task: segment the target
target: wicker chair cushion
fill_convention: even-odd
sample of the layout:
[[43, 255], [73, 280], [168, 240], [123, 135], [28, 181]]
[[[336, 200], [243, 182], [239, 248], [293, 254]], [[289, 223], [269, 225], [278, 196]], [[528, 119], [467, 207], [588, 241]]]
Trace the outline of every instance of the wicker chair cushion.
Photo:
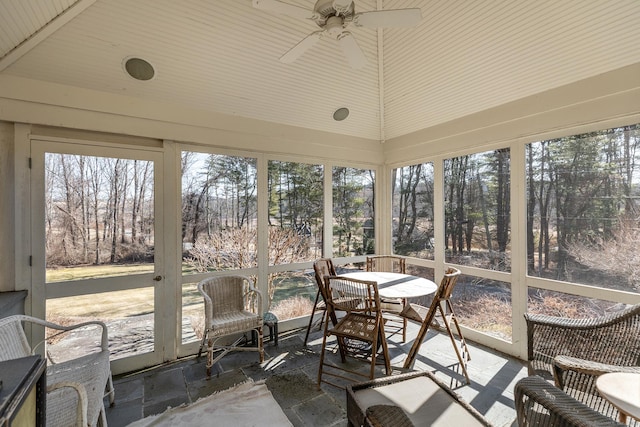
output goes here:
[[227, 335], [231, 333], [244, 330], [250, 330], [261, 326], [262, 320], [259, 315], [246, 311], [239, 312], [227, 313], [222, 315], [216, 316], [215, 315], [211, 321], [211, 330], [210, 337]]
[[418, 376], [413, 378], [388, 384], [383, 386], [361, 389], [356, 392], [356, 398], [360, 407], [367, 408], [379, 405], [389, 405], [396, 406], [406, 413], [411, 423], [416, 426], [480, 426], [485, 425], [475, 417], [458, 401], [427, 376]]
[[367, 424], [373, 427], [414, 427], [414, 425], [404, 411], [400, 407], [393, 405], [374, 405], [366, 409]]

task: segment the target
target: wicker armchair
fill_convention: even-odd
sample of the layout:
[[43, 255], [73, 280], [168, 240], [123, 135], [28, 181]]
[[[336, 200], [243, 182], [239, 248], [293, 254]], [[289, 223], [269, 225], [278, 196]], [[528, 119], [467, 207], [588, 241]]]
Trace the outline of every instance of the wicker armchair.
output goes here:
[[517, 416], [517, 422], [520, 427], [538, 426], [573, 427], [593, 427], [624, 426], [613, 418], [605, 416], [570, 396], [541, 377], [537, 376], [530, 376], [522, 379], [517, 382], [514, 389], [514, 397]]
[[529, 374], [542, 376], [547, 379], [554, 378], [556, 385], [565, 392], [598, 412], [616, 419], [619, 413], [612, 405], [598, 394], [595, 385], [596, 378], [606, 372], [640, 372], [640, 305], [635, 305], [623, 310], [593, 319], [569, 319], [542, 315], [526, 314], [525, 318], [527, 323]]
[[[230, 351], [258, 351], [260, 363], [264, 362], [262, 294], [253, 285], [248, 277], [236, 275], [234, 276], [220, 276], [207, 278], [198, 283], [198, 289], [204, 298], [205, 320], [205, 328], [197, 357], [199, 358], [205, 345], [207, 349], [206, 377], [210, 379], [212, 366]], [[239, 344], [245, 340], [244, 332], [257, 331], [257, 347], [244, 347]], [[242, 334], [232, 345], [216, 345], [217, 341], [224, 337]], [[215, 350], [222, 350], [221, 354], [214, 358], [213, 355]]]
[[83, 356], [58, 363], [50, 363], [47, 368], [46, 383], [47, 381], [46, 414], [47, 426], [86, 426], [107, 425], [103, 398], [108, 395], [111, 406], [114, 404], [114, 391], [110, 367], [107, 328], [103, 322], [91, 321], [69, 326], [63, 326], [25, 315], [15, 315], [0, 319], [0, 360], [8, 360], [28, 356], [33, 353], [23, 329], [22, 323], [30, 323], [59, 331], [69, 331], [81, 328], [97, 326], [101, 328], [100, 345], [98, 352], [89, 352]]

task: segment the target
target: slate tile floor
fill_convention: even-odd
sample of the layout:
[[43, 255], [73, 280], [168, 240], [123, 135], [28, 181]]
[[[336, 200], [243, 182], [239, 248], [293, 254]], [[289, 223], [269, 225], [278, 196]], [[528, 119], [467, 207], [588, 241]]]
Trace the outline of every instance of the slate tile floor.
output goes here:
[[[210, 381], [205, 379], [205, 356], [197, 360], [193, 357], [143, 371], [115, 377], [116, 403], [112, 408], [107, 407], [107, 419], [110, 427], [121, 427], [146, 416], [163, 412], [167, 408], [193, 402], [212, 393], [229, 388], [250, 378], [255, 381], [264, 380], [278, 403], [294, 426], [347, 426], [345, 391], [325, 384], [318, 390], [316, 385], [319, 356], [322, 340], [320, 331], [313, 332], [307, 347], [303, 346], [304, 330], [281, 334], [278, 347], [265, 341], [265, 362], [261, 365], [255, 352], [236, 352], [227, 355], [215, 366]], [[414, 367], [415, 370], [429, 370], [449, 385], [496, 426], [516, 426], [513, 396], [513, 387], [518, 380], [528, 374], [522, 361], [471, 343], [469, 369], [471, 384], [466, 385], [447, 334], [430, 331]], [[394, 373], [401, 373], [404, 358], [412, 342], [401, 343], [396, 336], [390, 336], [390, 348]], [[409, 330], [408, 338], [418, 333], [416, 328]], [[351, 361], [364, 366], [363, 362]]]

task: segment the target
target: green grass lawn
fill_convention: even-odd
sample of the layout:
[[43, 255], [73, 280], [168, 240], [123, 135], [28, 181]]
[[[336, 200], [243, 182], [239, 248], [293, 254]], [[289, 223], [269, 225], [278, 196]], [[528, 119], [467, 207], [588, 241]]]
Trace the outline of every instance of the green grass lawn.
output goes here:
[[[153, 313], [155, 309], [154, 304], [154, 290], [153, 286], [143, 288], [52, 299], [47, 300], [47, 317], [52, 318], [97, 319], [116, 319]], [[153, 272], [153, 264], [128, 264], [126, 265], [96, 265], [51, 269], [47, 270], [47, 282], [51, 283], [96, 278], [103, 278], [130, 275]], [[309, 277], [295, 275], [285, 275], [276, 282], [276, 289], [272, 306], [276, 305], [281, 300], [290, 299], [296, 296], [303, 296], [311, 305], [315, 294], [315, 285]], [[197, 290], [197, 283], [184, 283], [182, 287], [182, 298], [181, 303], [184, 317], [202, 314], [202, 297]], [[305, 307], [305, 311], [310, 311], [310, 307]], [[265, 299], [264, 304], [269, 304]]]
[[154, 271], [154, 264], [124, 264], [120, 265], [106, 264], [104, 265], [91, 265], [71, 267], [46, 269], [46, 281], [49, 283], [73, 280], [110, 277], [152, 272]]

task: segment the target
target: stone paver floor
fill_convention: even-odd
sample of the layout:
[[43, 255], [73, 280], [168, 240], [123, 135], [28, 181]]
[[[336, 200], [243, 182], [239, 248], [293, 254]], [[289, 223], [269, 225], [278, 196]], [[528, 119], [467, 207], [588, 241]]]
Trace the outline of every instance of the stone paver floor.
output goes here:
[[[167, 408], [193, 402], [199, 398], [229, 388], [250, 378], [255, 381], [264, 380], [275, 398], [294, 426], [347, 426], [345, 391], [325, 384], [318, 390], [316, 383], [320, 349], [322, 341], [320, 331], [313, 332], [306, 348], [303, 344], [304, 330], [281, 334], [277, 348], [270, 342], [265, 343], [265, 363], [259, 364], [256, 352], [237, 352], [227, 355], [216, 365], [211, 380], [205, 378], [205, 356], [198, 360], [193, 357], [136, 373], [115, 377], [116, 405], [106, 410], [109, 427], [119, 427], [146, 416], [162, 412]], [[414, 366], [414, 370], [429, 370], [449, 385], [496, 426], [516, 426], [513, 396], [513, 385], [528, 373], [522, 361], [470, 343], [471, 360], [469, 364], [470, 386], [465, 383], [447, 335], [430, 331]], [[410, 340], [403, 344], [392, 335], [389, 339], [394, 374], [402, 372], [401, 366], [411, 344]], [[409, 331], [408, 337], [415, 336], [417, 329]]]

